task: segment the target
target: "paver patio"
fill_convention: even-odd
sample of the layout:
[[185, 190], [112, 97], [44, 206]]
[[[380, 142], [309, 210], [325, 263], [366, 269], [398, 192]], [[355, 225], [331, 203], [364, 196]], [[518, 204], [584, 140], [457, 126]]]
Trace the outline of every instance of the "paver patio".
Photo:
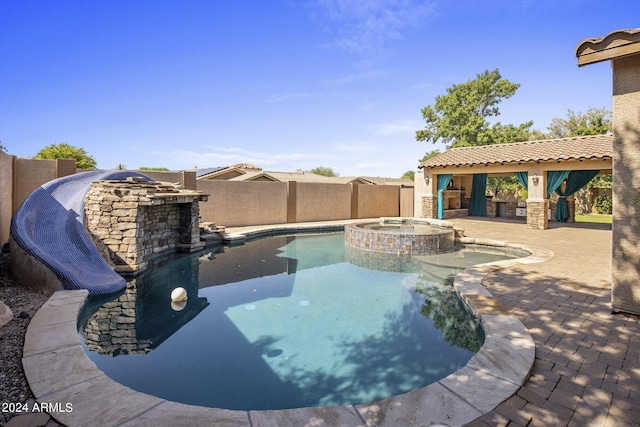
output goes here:
[[500, 270], [487, 276], [483, 282], [487, 289], [527, 327], [536, 343], [536, 357], [531, 377], [518, 393], [496, 408], [473, 422], [472, 426], [617, 426], [640, 425], [640, 324], [638, 316], [612, 313], [610, 301], [611, 281], [611, 226], [600, 224], [562, 224], [551, 222], [548, 230], [528, 230], [523, 222], [500, 219], [464, 219], [452, 220], [456, 225], [465, 229], [466, 236], [480, 236], [514, 242], [520, 242], [549, 249], [555, 253], [551, 261]]

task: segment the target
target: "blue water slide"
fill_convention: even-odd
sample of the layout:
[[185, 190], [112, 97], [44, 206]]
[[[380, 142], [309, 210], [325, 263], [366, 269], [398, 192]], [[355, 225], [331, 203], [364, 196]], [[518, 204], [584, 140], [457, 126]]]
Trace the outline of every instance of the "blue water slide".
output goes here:
[[10, 231], [11, 239], [26, 252], [47, 266], [61, 282], [66, 290], [87, 289], [90, 294], [104, 294], [122, 290], [126, 285], [125, 279], [115, 272], [101, 256], [84, 225], [84, 198], [90, 187], [91, 183], [100, 180], [121, 180], [130, 177], [142, 177], [152, 182], [152, 179], [140, 173], [128, 171], [89, 171], [52, 180], [38, 188], [30, 194], [13, 216]]

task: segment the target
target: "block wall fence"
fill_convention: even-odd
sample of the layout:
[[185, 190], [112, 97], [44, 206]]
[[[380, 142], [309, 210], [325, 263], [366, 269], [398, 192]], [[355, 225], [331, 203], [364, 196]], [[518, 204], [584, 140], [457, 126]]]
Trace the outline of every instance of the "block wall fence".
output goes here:
[[[200, 217], [203, 222], [214, 222], [221, 226], [238, 226], [272, 224], [399, 216], [401, 211], [401, 191], [405, 193], [414, 189], [390, 185], [374, 185], [280, 182], [196, 180], [195, 171], [166, 172], [150, 171], [139, 171], [155, 180], [180, 184], [188, 189], [200, 191], [210, 196], [206, 202], [200, 202]], [[0, 151], [0, 245], [8, 242], [11, 217], [32, 191], [51, 180], [83, 171], [75, 168], [75, 161], [70, 159], [46, 160], [20, 158]]]

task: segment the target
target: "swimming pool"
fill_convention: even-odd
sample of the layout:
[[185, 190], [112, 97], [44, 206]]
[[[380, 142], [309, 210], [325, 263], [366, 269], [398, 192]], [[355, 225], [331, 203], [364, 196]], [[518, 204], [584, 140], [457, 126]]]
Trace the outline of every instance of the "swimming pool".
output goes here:
[[[345, 247], [343, 233], [305, 236], [278, 236], [256, 240], [242, 246], [219, 247], [194, 254], [177, 256], [131, 281], [126, 291], [111, 302], [95, 298], [88, 304], [81, 322], [86, 352], [99, 368], [112, 378], [133, 389], [170, 400], [202, 406], [247, 410], [339, 405], [371, 401], [413, 390], [438, 380], [464, 366], [482, 344], [482, 330], [449, 285], [454, 275], [467, 266], [517, 256], [491, 249], [469, 248], [447, 254], [403, 257], [361, 251]], [[190, 297], [185, 307], [178, 311], [171, 308], [169, 295], [174, 287], [185, 286]]]

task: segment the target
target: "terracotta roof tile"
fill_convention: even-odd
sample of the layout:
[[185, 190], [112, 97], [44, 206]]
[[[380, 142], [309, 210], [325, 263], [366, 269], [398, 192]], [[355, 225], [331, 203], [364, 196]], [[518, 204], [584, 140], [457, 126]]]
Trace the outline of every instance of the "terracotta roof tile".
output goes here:
[[565, 160], [584, 160], [613, 158], [613, 134], [530, 141], [514, 143], [489, 145], [472, 147], [453, 148], [420, 164], [419, 168], [430, 168], [452, 166], [467, 166], [501, 164], [539, 162]]

